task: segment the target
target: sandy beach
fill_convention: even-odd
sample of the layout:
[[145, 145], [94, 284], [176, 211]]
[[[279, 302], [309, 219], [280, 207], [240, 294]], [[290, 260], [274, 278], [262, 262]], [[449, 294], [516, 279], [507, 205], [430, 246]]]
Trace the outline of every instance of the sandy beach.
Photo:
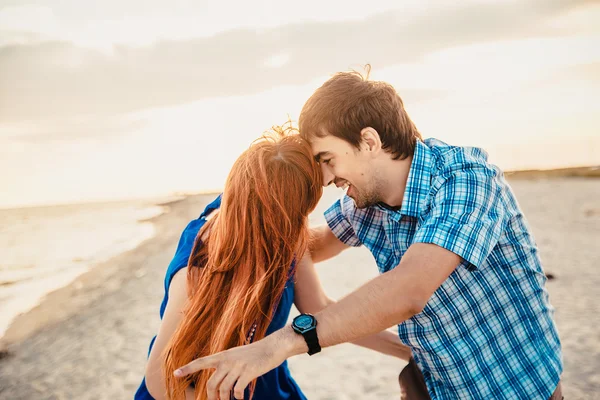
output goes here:
[[[0, 363], [0, 398], [13, 400], [74, 399], [131, 399], [142, 377], [148, 344], [159, 324], [158, 311], [163, 294], [163, 276], [182, 230], [188, 222], [199, 214], [213, 195], [194, 195], [167, 205], [169, 212], [152, 219], [158, 234], [136, 248], [97, 266], [68, 286], [52, 293], [36, 308], [16, 319], [3, 339]], [[598, 268], [600, 261], [600, 180], [596, 178], [515, 176], [510, 181], [537, 240], [546, 272], [554, 277], [547, 285], [554, 306], [563, 348], [565, 370], [562, 377], [566, 399], [600, 399], [600, 332], [597, 321], [600, 310], [596, 295], [600, 282]], [[340, 345], [313, 357], [300, 356], [290, 360], [291, 371], [309, 399], [395, 399], [400, 396], [396, 377], [404, 365], [402, 361], [349, 345]], [[318, 265], [323, 284], [330, 297], [339, 298], [378, 274], [375, 264], [367, 249], [350, 249], [335, 259]], [[311, 219], [312, 224], [323, 223], [322, 213], [341, 192], [328, 189]]]

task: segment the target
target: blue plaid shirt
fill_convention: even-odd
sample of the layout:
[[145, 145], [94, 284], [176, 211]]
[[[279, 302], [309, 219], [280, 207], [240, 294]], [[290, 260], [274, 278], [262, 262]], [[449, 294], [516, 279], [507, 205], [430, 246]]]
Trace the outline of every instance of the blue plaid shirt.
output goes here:
[[461, 256], [462, 262], [430, 299], [423, 311], [398, 326], [401, 341], [411, 348], [415, 361], [422, 371], [431, 399], [548, 399], [558, 384], [562, 369], [561, 347], [546, 289], [545, 278], [536, 245], [512, 191], [498, 168], [487, 163], [487, 154], [481, 149], [450, 146], [433, 138], [417, 143], [401, 208], [396, 211], [380, 205], [358, 210], [350, 197], [344, 196], [324, 212], [329, 227], [342, 242], [352, 246], [364, 245], [372, 252], [381, 273], [394, 269], [412, 243], [433, 243]]

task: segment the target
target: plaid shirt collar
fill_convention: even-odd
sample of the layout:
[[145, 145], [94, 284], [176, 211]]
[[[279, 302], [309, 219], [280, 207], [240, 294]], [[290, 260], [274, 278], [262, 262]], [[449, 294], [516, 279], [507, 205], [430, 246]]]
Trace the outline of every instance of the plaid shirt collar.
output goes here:
[[421, 141], [417, 140], [413, 157], [410, 168], [402, 203], [400, 210], [395, 210], [381, 203], [376, 207], [387, 213], [392, 214], [392, 218], [399, 221], [403, 215], [418, 218], [425, 208], [428, 194], [431, 188], [431, 170], [433, 163], [432, 153], [428, 146]]

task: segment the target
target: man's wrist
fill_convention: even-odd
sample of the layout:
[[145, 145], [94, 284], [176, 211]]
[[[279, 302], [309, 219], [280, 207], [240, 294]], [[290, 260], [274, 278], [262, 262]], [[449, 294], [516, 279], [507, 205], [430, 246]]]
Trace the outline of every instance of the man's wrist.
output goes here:
[[287, 325], [279, 331], [279, 347], [285, 354], [286, 359], [293, 356], [308, 352], [308, 347], [305, 340], [303, 336], [297, 333], [292, 329], [291, 325]]

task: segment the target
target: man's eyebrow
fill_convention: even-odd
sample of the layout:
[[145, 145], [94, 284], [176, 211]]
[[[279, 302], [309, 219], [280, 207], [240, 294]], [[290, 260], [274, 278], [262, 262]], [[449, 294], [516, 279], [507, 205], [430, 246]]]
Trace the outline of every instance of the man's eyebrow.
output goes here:
[[321, 160], [321, 157], [330, 155], [330, 152], [328, 151], [323, 151], [321, 152], [320, 152], [314, 157], [317, 163], [318, 161], [318, 164]]

